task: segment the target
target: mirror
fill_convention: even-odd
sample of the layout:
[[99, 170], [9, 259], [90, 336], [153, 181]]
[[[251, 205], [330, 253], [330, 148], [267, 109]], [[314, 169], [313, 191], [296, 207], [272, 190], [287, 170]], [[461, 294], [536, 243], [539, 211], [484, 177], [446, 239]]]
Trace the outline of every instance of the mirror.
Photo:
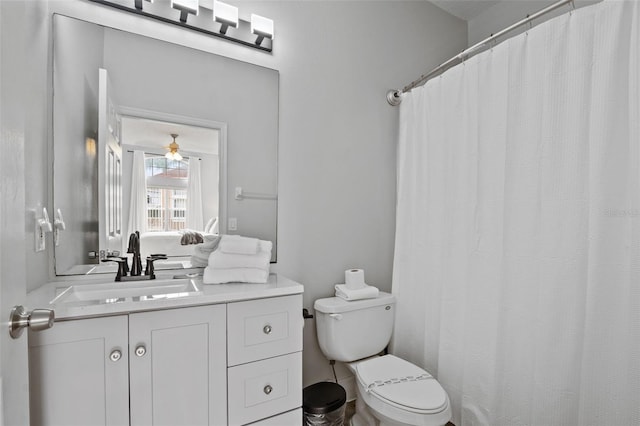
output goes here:
[[[132, 197], [134, 181], [134, 151], [144, 151], [147, 188], [178, 185], [172, 202], [160, 204], [158, 192], [146, 193], [146, 230], [148, 252], [163, 252], [171, 257], [161, 268], [186, 268], [191, 248], [179, 242], [186, 228], [201, 234], [220, 233], [238, 234], [273, 241], [272, 262], [276, 260], [278, 107], [279, 71], [235, 60], [179, 45], [56, 14], [53, 18], [53, 191], [54, 211], [61, 210], [66, 229], [59, 232], [54, 252], [56, 276], [116, 271], [114, 265], [100, 262], [100, 256], [119, 251], [124, 256], [133, 218]], [[201, 220], [185, 219], [185, 206], [192, 206], [187, 197], [185, 168], [191, 161], [200, 161]], [[177, 161], [164, 158], [174, 138], [184, 159]], [[177, 177], [171, 185], [159, 184], [163, 177]], [[201, 225], [191, 226], [185, 226], [188, 220]], [[215, 221], [215, 229], [203, 229]], [[191, 216], [200, 209], [191, 207]], [[145, 252], [145, 237], [141, 249]]]

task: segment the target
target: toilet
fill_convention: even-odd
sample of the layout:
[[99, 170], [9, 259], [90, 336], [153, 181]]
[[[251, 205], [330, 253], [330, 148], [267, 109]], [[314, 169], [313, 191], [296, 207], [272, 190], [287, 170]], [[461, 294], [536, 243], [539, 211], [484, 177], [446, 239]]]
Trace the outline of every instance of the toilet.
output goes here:
[[378, 356], [389, 343], [392, 333], [395, 315], [395, 296], [381, 291], [377, 298], [349, 301], [336, 297], [315, 300], [316, 323], [318, 339], [321, 350], [328, 359], [344, 362], [356, 377], [357, 391], [356, 412], [351, 421], [351, 426], [383, 426], [392, 425], [439, 426], [444, 425], [451, 419], [451, 408], [447, 393], [433, 376], [422, 368], [393, 355]]

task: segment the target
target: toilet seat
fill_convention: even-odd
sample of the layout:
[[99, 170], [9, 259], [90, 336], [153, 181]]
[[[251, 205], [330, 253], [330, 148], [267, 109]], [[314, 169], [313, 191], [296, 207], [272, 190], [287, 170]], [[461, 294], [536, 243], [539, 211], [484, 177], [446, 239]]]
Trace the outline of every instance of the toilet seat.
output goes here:
[[401, 410], [424, 415], [440, 413], [449, 407], [448, 396], [436, 379], [423, 369], [407, 361], [392, 355], [386, 355], [381, 357], [372, 358], [357, 364], [355, 368], [357, 379], [362, 390], [368, 394], [367, 396]]

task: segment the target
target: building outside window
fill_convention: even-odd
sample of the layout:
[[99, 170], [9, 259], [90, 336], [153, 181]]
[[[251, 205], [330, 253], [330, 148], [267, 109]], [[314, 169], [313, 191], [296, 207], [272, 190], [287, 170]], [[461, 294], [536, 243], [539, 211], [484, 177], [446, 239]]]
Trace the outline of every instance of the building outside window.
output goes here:
[[152, 231], [171, 231], [180, 230], [185, 228], [187, 202], [187, 190], [188, 160], [168, 160], [164, 156], [145, 153], [145, 169], [147, 188], [147, 230]]

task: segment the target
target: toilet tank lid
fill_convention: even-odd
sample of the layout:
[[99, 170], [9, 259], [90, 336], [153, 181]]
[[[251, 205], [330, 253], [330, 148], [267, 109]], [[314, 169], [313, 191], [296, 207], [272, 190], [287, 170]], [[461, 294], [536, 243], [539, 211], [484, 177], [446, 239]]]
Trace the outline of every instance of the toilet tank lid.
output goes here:
[[371, 307], [383, 305], [394, 304], [395, 302], [395, 297], [391, 294], [384, 292], [379, 292], [378, 297], [374, 298], [351, 301], [347, 301], [338, 297], [325, 298], [316, 300], [314, 304], [314, 309], [319, 312], [324, 313], [340, 313], [357, 310], [364, 309]]

